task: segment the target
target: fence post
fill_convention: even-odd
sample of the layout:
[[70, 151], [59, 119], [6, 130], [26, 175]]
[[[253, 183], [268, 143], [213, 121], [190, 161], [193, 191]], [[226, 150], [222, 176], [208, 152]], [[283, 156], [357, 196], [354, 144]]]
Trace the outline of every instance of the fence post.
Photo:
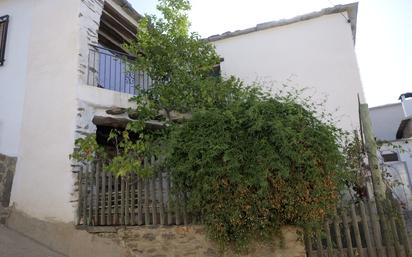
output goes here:
[[333, 251], [333, 247], [332, 240], [331, 236], [330, 227], [329, 221], [325, 221], [324, 225], [325, 233], [326, 231], [327, 247], [327, 251], [328, 257], [332, 257], [334, 256]]
[[351, 237], [350, 229], [348, 225], [347, 217], [347, 213], [345, 209], [343, 207], [341, 210], [341, 214], [343, 226], [345, 234], [345, 237], [347, 245], [347, 256], [352, 257], [354, 257], [353, 250], [352, 242]]
[[335, 216], [333, 220], [333, 224], [336, 236], [337, 245], [338, 251], [338, 255], [341, 257], [347, 256], [343, 253], [343, 245], [342, 240], [340, 227], [339, 222], [339, 215], [337, 210], [335, 208]]
[[304, 230], [304, 239], [305, 247], [307, 255], [307, 257], [313, 257], [312, 248], [312, 238], [313, 238], [311, 233], [311, 229], [307, 227], [305, 227]]
[[383, 236], [389, 257], [394, 255], [393, 242], [393, 233], [390, 226], [388, 225], [387, 218], [385, 214], [384, 206], [384, 202], [386, 202], [386, 187], [383, 181], [382, 174], [379, 165], [377, 153], [377, 146], [374, 138], [368, 106], [367, 104], [360, 104], [359, 107], [360, 109], [361, 121], [365, 139], [365, 146], [367, 154], [372, 180], [374, 195], [376, 199], [376, 205], [382, 228]]
[[363, 257], [364, 257], [363, 249], [360, 232], [359, 228], [358, 223], [356, 212], [355, 205], [352, 203], [350, 207], [350, 212], [352, 223], [353, 230], [354, 232], [355, 240], [358, 252], [358, 256]]
[[80, 166], [80, 168], [77, 175], [78, 175], [78, 200], [77, 205], [78, 203], [77, 212], [77, 225], [80, 225], [82, 220], [84, 225], [85, 223], [84, 224], [85, 217], [84, 219], [85, 215], [83, 215], [84, 206], [83, 205], [83, 200], [86, 194], [84, 192], [84, 188], [83, 184], [84, 180], [83, 171], [83, 166]]
[[373, 247], [372, 241], [370, 236], [370, 232], [369, 228], [368, 221], [365, 209], [365, 206], [362, 200], [361, 200], [359, 204], [361, 217], [365, 239], [367, 246], [368, 257], [376, 257], [376, 248]]
[[95, 201], [95, 205], [96, 209], [94, 215], [95, 215], [94, 220], [95, 218], [93, 225], [99, 225], [99, 205], [100, 191], [99, 193], [100, 185], [100, 171], [98, 167], [98, 165], [96, 161], [93, 162], [93, 163], [95, 174], [95, 190], [96, 188], [95, 197], [96, 195]]

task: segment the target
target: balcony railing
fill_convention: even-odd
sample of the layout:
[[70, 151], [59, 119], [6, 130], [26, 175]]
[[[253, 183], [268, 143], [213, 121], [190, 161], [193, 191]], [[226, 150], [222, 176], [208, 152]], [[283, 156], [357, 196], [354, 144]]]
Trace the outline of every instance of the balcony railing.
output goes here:
[[143, 89], [147, 89], [151, 86], [152, 82], [150, 78], [145, 72], [135, 71], [131, 69], [133, 61], [135, 57], [119, 52], [98, 46], [91, 46], [89, 52], [88, 59], [87, 80], [87, 84], [101, 88], [134, 95], [136, 94], [136, 87]]

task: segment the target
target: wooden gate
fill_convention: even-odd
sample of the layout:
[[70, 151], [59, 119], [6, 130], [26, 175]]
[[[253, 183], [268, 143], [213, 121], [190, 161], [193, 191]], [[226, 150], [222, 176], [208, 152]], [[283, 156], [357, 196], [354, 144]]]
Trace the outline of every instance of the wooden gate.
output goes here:
[[160, 172], [149, 178], [141, 178], [136, 174], [130, 174], [126, 176], [116, 176], [109, 172], [104, 172], [102, 162], [94, 161], [82, 167], [78, 174], [78, 188], [79, 196], [77, 225], [98, 226], [135, 225], [182, 225], [191, 222], [187, 215], [185, 205], [182, 196], [180, 199], [172, 198], [171, 193], [171, 182], [167, 172]]
[[[396, 211], [385, 213], [381, 219], [377, 213], [374, 201], [361, 201], [356, 204], [351, 204], [346, 208], [339, 209], [335, 218], [324, 223], [322, 227], [317, 226], [305, 230], [305, 245], [308, 257], [336, 256], [345, 257], [408, 257], [412, 256], [408, 237], [403, 217]], [[383, 222], [386, 222], [390, 229], [384, 230]]]

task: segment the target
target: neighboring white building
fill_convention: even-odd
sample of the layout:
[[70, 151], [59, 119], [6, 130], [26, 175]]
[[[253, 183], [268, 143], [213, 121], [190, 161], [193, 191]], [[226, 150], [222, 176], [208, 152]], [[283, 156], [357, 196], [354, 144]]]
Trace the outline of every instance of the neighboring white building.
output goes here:
[[401, 182], [401, 185], [394, 187], [394, 194], [401, 199], [406, 204], [409, 211], [412, 211], [412, 137], [411, 128], [412, 100], [405, 100], [401, 102], [369, 108], [372, 125], [376, 140], [379, 142], [379, 149], [381, 160], [381, 164], [386, 172], [392, 176], [387, 177], [394, 181]]
[[[10, 226], [48, 245], [54, 249], [71, 256], [71, 252], [80, 240], [87, 241], [74, 230], [77, 202], [76, 167], [68, 157], [73, 150], [75, 139], [98, 129], [92, 121], [95, 116], [113, 117], [105, 112], [112, 107], [130, 107], [129, 97], [134, 93], [133, 85], [138, 81], [148, 87], [150, 81], [145, 74], [130, 74], [125, 69], [125, 65], [119, 55], [125, 55], [120, 45], [133, 39], [140, 16], [126, 0], [0, 0], [0, 17], [8, 16], [4, 63], [0, 68], [0, 169], [6, 166], [14, 171], [13, 161], [17, 160], [10, 201], [13, 210], [8, 221]], [[224, 59], [221, 68], [224, 75], [234, 75], [247, 82], [264, 81], [277, 87], [289, 82], [310, 88], [317, 99], [327, 95], [326, 109], [340, 119], [340, 126], [348, 130], [358, 129], [358, 95], [364, 99], [354, 48], [356, 25], [357, 3], [330, 8], [292, 19], [261, 24], [254, 28], [209, 38], [216, 46], [217, 51]], [[0, 179], [0, 198], [3, 189]], [[119, 116], [127, 119], [127, 113]], [[0, 24], [0, 32], [5, 30]]]
[[403, 111], [401, 102], [397, 103], [390, 104], [369, 108], [371, 118], [374, 132], [375, 136], [378, 140], [384, 141], [391, 141], [396, 140], [396, 134], [399, 127], [401, 121], [405, 116]]
[[364, 101], [364, 96], [354, 47], [355, 42], [358, 3], [341, 5], [290, 19], [263, 23], [251, 28], [209, 37], [214, 44], [219, 55], [225, 59], [221, 64], [222, 75], [233, 75], [249, 83], [260, 82], [275, 89], [282, 89], [283, 84], [299, 88], [308, 88], [308, 94], [313, 95], [316, 102], [320, 102], [326, 97], [327, 101], [325, 107], [327, 111], [334, 114], [341, 127], [350, 131], [359, 127], [358, 110], [358, 93], [362, 102]]

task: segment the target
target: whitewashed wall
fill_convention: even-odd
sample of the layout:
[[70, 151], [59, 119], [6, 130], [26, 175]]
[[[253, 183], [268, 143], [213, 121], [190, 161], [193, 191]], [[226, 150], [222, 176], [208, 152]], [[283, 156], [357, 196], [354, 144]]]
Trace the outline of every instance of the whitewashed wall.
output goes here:
[[73, 172], [73, 164], [69, 157], [73, 150], [75, 139], [89, 133], [94, 133], [96, 128], [92, 122], [93, 115], [107, 115], [104, 111], [113, 106], [122, 107], [130, 107], [129, 95], [86, 85], [87, 69], [87, 60], [89, 44], [97, 44], [97, 33], [104, 1], [100, 0], [69, 1], [65, 0], [36, 0], [32, 13], [27, 39], [28, 51], [24, 59], [27, 63], [27, 67], [22, 84], [26, 87], [24, 103], [20, 103], [22, 107], [22, 127], [20, 133], [20, 143], [16, 173], [13, 183], [11, 199], [16, 209], [32, 217], [48, 221], [73, 222], [77, 205], [76, 201], [75, 182], [76, 176]]
[[78, 80], [79, 32], [79, 9], [80, 1], [54, 0], [36, 0], [32, 10], [31, 27], [28, 40], [27, 71], [24, 81], [26, 85], [20, 141], [16, 173], [13, 184], [11, 199], [17, 209], [33, 217], [45, 220], [69, 222], [73, 221], [74, 209], [70, 201], [73, 185], [73, 178], [69, 156], [73, 149], [76, 112], [76, 88]]
[[342, 120], [338, 123], [343, 129], [351, 130], [358, 127], [358, 106], [357, 93], [363, 101], [363, 91], [355, 52], [351, 26], [342, 15], [337, 13], [291, 24], [215, 41], [214, 43], [219, 54], [224, 60], [221, 65], [223, 75], [234, 75], [249, 83], [257, 81], [262, 82], [274, 88], [281, 88], [283, 84], [300, 88], [304, 87], [311, 88], [306, 93], [315, 96], [316, 102], [327, 98], [326, 110], [334, 114], [336, 119]]
[[27, 66], [27, 58], [29, 39], [31, 28], [32, 11], [34, 2], [30, 0], [2, 0], [0, 3], [0, 16], [6, 15], [10, 15], [5, 56], [6, 61], [0, 68], [0, 153], [12, 156], [17, 156], [23, 108], [25, 89], [25, 85]]
[[396, 104], [391, 104], [369, 108], [371, 120], [374, 133], [376, 138], [380, 140], [396, 140], [396, 134], [402, 119], [405, 119], [404, 114], [401, 103], [394, 103]]

